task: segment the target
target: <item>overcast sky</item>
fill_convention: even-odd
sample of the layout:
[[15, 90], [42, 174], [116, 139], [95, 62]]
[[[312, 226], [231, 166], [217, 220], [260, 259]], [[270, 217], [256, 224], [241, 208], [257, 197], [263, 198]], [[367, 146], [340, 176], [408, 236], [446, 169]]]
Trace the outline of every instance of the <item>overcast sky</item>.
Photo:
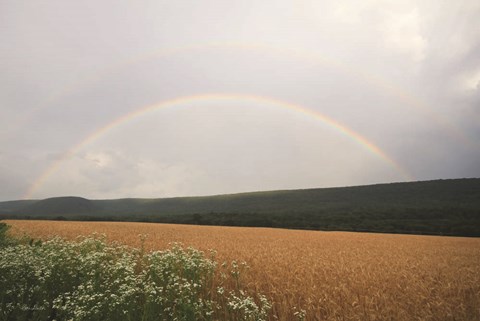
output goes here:
[[[263, 190], [340, 186], [403, 181], [471, 177], [480, 177], [480, 1], [410, 1], [218, 0], [191, 1], [63, 0], [0, 0], [0, 200], [76, 195], [90, 198], [163, 197], [216, 194]], [[177, 104], [161, 103], [177, 98]]]

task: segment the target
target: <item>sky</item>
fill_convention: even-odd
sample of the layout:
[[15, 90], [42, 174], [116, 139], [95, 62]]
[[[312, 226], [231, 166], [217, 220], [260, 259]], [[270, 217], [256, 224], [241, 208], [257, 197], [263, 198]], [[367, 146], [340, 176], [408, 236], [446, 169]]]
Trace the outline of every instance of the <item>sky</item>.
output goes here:
[[269, 190], [343, 186], [451, 178], [480, 177], [480, 2], [442, 0], [406, 1], [220, 0], [191, 1], [133, 0], [74, 1], [56, 0], [33, 1], [0, 0], [0, 201], [73, 195], [96, 199], [135, 197], [178, 197]]

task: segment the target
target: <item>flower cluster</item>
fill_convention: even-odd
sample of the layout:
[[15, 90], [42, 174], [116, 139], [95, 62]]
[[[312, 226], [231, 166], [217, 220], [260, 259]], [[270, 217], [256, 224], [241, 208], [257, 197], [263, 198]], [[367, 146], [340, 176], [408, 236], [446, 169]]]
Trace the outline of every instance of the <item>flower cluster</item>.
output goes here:
[[[91, 321], [100, 320], [237, 320], [259, 321], [265, 320], [271, 305], [263, 295], [250, 296], [240, 287], [227, 291], [215, 284], [216, 264], [213, 254], [207, 258], [203, 252], [176, 244], [167, 250], [145, 254], [143, 250], [134, 249], [116, 244], [108, 244], [104, 238], [88, 237], [73, 243], [57, 238], [42, 243], [38, 242], [27, 244], [10, 244], [0, 248], [0, 320], [87, 320]], [[239, 275], [233, 275], [237, 280]]]

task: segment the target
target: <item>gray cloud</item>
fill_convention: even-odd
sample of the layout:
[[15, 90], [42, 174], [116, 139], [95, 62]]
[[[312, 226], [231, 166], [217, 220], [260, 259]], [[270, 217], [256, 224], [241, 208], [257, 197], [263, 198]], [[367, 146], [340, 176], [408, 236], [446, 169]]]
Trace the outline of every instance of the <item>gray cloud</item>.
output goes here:
[[305, 107], [334, 119], [376, 145], [418, 179], [480, 176], [480, 57], [480, 6], [477, 1], [311, 1], [247, 1], [229, 2], [214, 0], [195, 3], [188, 1], [102, 1], [69, 2], [52, 0], [39, 2], [22, 1], [0, 3], [0, 135], [0, 199], [20, 199], [38, 182], [30, 197], [43, 197], [72, 194], [96, 198], [138, 196], [142, 197], [197, 195], [267, 189], [335, 186], [406, 180], [396, 168], [351, 138], [318, 119], [276, 106], [245, 99], [194, 102], [149, 113], [111, 129], [71, 155], [67, 153], [93, 133], [116, 119], [141, 107], [175, 98], [208, 93], [234, 93], [269, 97]]

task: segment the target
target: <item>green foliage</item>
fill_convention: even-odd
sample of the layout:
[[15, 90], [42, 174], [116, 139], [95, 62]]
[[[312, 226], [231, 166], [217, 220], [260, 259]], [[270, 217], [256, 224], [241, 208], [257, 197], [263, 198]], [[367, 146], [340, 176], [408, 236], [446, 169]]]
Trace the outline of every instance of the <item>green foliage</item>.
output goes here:
[[8, 232], [9, 227], [6, 223], [0, 222], [0, 248], [11, 245], [16, 244], [17, 240], [16, 240], [8, 235], [7, 230]]
[[6, 232], [7, 234], [8, 227], [5, 223], [1, 222], [0, 223], [0, 246], [2, 246], [7, 243], [7, 237]]
[[220, 287], [215, 287], [213, 281], [217, 270], [213, 255], [207, 259], [203, 252], [176, 244], [171, 249], [145, 254], [143, 250], [134, 249], [116, 244], [109, 245], [102, 238], [88, 237], [75, 242], [68, 242], [57, 238], [41, 243], [8, 245], [0, 249], [0, 320], [10, 321], [21, 320], [74, 320], [78, 321], [113, 320], [239, 320], [257, 321], [265, 320], [270, 304], [262, 295], [252, 297], [240, 286], [227, 293]]

